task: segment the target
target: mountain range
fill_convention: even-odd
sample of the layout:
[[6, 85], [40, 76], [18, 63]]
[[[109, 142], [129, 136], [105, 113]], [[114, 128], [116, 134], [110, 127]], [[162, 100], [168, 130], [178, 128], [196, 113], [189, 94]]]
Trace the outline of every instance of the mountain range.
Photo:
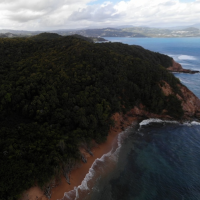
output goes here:
[[[46, 32], [52, 33], [56, 33], [63, 36], [78, 34], [87, 37], [165, 37], [163, 38], [172, 37], [200, 37], [200, 24], [193, 24], [195, 25], [187, 26], [168, 27], [166, 28], [157, 27], [135, 26], [127, 25], [116, 27], [100, 28], [96, 28], [74, 29], [61, 29], [57, 30], [47, 31]], [[18, 30], [4, 29], [0, 29], [0, 37], [18, 37], [31, 36], [39, 34], [45, 31], [34, 31]]]

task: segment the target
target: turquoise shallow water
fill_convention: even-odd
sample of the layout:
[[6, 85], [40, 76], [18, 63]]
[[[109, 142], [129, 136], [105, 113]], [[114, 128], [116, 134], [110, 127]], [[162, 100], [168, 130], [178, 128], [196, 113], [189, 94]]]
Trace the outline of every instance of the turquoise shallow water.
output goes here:
[[[81, 186], [72, 193], [64, 194], [69, 199], [80, 199], [79, 196], [83, 190], [86, 194], [85, 200], [200, 200], [200, 123], [195, 122], [182, 124], [175, 122], [170, 123], [158, 120], [151, 120], [147, 121], [143, 121], [142, 124], [129, 129], [119, 135], [118, 142], [118, 148], [109, 153], [97, 161], [91, 169]], [[140, 45], [150, 50], [163, 53], [171, 56], [185, 68], [190, 69], [200, 70], [200, 38], [109, 38], [105, 38], [113, 42], [122, 42], [130, 45], [135, 44]], [[175, 73], [174, 75], [179, 78], [182, 82], [200, 98], [200, 74], [183, 74]], [[93, 177], [93, 185], [89, 187], [91, 178]], [[107, 169], [114, 163], [111, 171]]]

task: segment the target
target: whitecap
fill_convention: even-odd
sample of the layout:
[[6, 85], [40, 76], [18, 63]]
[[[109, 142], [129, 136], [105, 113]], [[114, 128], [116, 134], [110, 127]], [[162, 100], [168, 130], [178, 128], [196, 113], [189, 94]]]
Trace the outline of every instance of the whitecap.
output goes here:
[[191, 124], [194, 125], [200, 125], [200, 122], [194, 121], [192, 121]]
[[164, 120], [153, 118], [148, 119], [144, 120], [138, 124], [141, 126], [144, 126], [149, 124], [152, 123], [162, 123], [163, 121]]
[[193, 56], [185, 55], [181, 55], [177, 57], [179, 58], [177, 59], [182, 60], [198, 60]]
[[139, 123], [139, 127], [140, 126], [138, 130], [139, 131], [142, 126], [145, 126], [152, 123], [166, 123], [175, 124], [179, 124], [179, 122], [177, 121], [167, 120], [163, 120], [156, 118], [148, 118], [150, 119], [143, 120], [143, 121]]
[[191, 126], [200, 125], [200, 122], [194, 121], [187, 121], [182, 124], [184, 125]]
[[[161, 123], [176, 124], [180, 124], [180, 122], [171, 120], [163, 120], [156, 118], [148, 118], [150, 119], [143, 120], [143, 121], [139, 123], [140, 128], [139, 129], [143, 126], [150, 125], [148, 124], [155, 123]], [[200, 125], [200, 122], [196, 121], [186, 121], [181, 124], [183, 125], [191, 126], [194, 125]]]

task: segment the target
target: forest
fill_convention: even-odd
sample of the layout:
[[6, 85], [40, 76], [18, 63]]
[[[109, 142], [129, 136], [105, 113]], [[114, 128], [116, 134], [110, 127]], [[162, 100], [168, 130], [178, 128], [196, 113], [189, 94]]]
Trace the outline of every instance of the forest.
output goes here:
[[165, 80], [172, 88], [175, 93], [182, 94], [177, 85], [181, 82], [165, 69], [172, 64], [172, 58], [162, 54], [150, 51], [136, 45], [128, 45], [120, 43], [93, 43], [91, 39], [76, 35], [62, 37], [56, 34], [41, 33], [40, 35], [28, 38], [0, 38], [0, 178], [0, 200], [18, 200], [23, 191], [37, 183], [43, 190], [51, 180], [59, 177], [64, 173], [68, 173], [73, 164], [80, 161], [81, 157], [79, 150], [80, 145], [85, 144], [89, 147], [92, 140], [101, 143], [105, 141], [110, 127], [114, 125], [111, 116], [116, 112], [125, 113], [135, 106], [142, 103], [148, 111], [159, 114], [165, 109], [172, 118], [181, 119], [183, 112], [180, 102], [175, 95], [165, 96], [159, 86]]

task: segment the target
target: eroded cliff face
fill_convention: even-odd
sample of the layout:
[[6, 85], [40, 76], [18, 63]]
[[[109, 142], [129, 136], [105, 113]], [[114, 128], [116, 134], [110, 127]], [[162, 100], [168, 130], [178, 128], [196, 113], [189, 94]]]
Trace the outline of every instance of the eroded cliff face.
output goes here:
[[182, 102], [182, 107], [184, 111], [184, 115], [186, 118], [190, 118], [194, 117], [200, 119], [200, 99], [193, 94], [188, 88], [182, 85], [179, 85], [179, 87], [181, 91], [183, 96], [181, 98], [181, 96], [177, 94], [177, 96]]
[[172, 120], [173, 118], [171, 116], [167, 115], [167, 111], [165, 110], [163, 110], [162, 114], [158, 114], [152, 113], [147, 111], [144, 105], [140, 104], [138, 107], [136, 106], [127, 113], [128, 116], [134, 116], [142, 119], [147, 118], [156, 118], [165, 119]]
[[182, 64], [180, 64], [173, 60], [172, 62], [172, 66], [168, 67], [167, 70], [174, 72], [190, 73], [192, 74], [197, 73], [200, 71], [196, 71], [187, 69], [183, 69], [181, 65]]
[[[174, 93], [171, 87], [168, 83], [163, 81], [162, 87], [161, 87], [163, 92], [165, 95], [166, 96], [171, 95], [176, 95], [179, 100], [181, 100], [182, 104], [183, 112], [184, 110], [183, 120], [188, 120], [199, 119], [200, 121], [200, 99], [193, 94], [187, 87], [179, 84], [178, 86], [180, 89], [183, 95], [175, 94]], [[137, 108], [136, 106], [127, 113], [127, 115], [130, 115], [143, 118], [156, 118], [167, 119], [171, 120], [174, 118], [168, 115], [167, 114], [167, 110], [163, 110], [161, 114], [158, 115], [158, 114], [151, 113], [147, 111], [146, 110], [144, 105], [140, 104]]]
[[[180, 88], [182, 95], [176, 94], [176, 95], [181, 102], [182, 102], [182, 106], [184, 113], [184, 117], [185, 119], [196, 118], [200, 119], [200, 99], [187, 88], [186, 86], [182, 85], [179, 84], [178, 87]], [[164, 83], [162, 87], [162, 89], [165, 95], [167, 96], [171, 94], [174, 94], [171, 87], [170, 86], [167, 82], [162, 82]]]
[[173, 60], [172, 62], [172, 66], [171, 66], [167, 68], [169, 71], [178, 72], [182, 72], [183, 70], [182, 66], [180, 64]]

